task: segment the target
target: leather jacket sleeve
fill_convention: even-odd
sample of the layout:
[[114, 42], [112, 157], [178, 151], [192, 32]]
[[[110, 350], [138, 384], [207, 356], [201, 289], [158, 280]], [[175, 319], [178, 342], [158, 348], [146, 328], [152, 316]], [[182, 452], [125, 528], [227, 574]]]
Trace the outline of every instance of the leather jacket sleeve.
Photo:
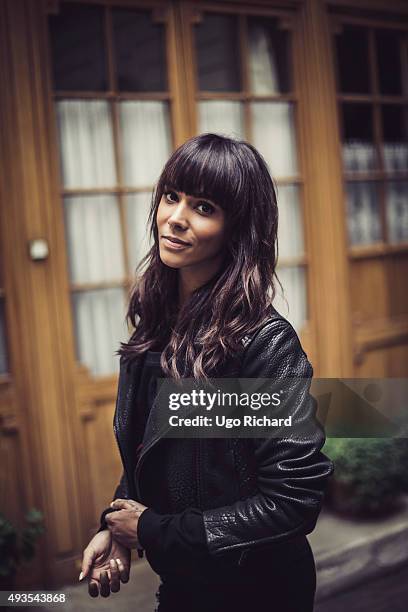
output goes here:
[[232, 550], [255, 548], [309, 533], [314, 529], [321, 507], [327, 479], [333, 471], [333, 463], [320, 451], [325, 441], [325, 432], [316, 418], [317, 402], [309, 393], [313, 369], [302, 348], [296, 332], [286, 319], [279, 319], [268, 323], [259, 329], [248, 348], [242, 366], [240, 378], [282, 378], [294, 379], [292, 388], [289, 384], [289, 400], [287, 404], [292, 416], [292, 422], [307, 423], [307, 434], [300, 433], [298, 428], [292, 431], [284, 430], [283, 437], [253, 438], [257, 470], [258, 492], [254, 495], [230, 505], [203, 511], [203, 517], [209, 553], [215, 555]]
[[150, 507], [142, 513], [138, 522], [137, 533], [139, 542], [145, 551], [147, 559], [153, 570], [158, 574], [190, 571], [197, 564], [208, 558], [208, 554], [201, 509], [189, 507], [182, 512], [174, 514], [158, 514]]
[[[116, 489], [112, 500], [118, 499], [129, 499], [129, 490], [126, 476], [124, 472], [123, 472], [119, 483]], [[99, 532], [108, 528], [105, 518], [108, 513], [115, 511], [116, 510], [108, 507], [103, 510], [100, 519], [100, 526], [97, 532]]]

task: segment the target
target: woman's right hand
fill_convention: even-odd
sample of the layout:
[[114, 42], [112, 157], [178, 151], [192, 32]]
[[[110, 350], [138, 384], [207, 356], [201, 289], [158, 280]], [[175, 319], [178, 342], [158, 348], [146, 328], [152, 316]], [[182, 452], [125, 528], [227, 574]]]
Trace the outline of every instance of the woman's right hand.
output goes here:
[[131, 553], [129, 549], [123, 546], [114, 540], [109, 530], [103, 530], [95, 535], [84, 550], [82, 564], [82, 570], [80, 576], [80, 581], [88, 576], [88, 592], [91, 597], [96, 597], [100, 594], [103, 597], [108, 597], [111, 591], [113, 593], [120, 591], [120, 582], [125, 583], [129, 581], [130, 563]]

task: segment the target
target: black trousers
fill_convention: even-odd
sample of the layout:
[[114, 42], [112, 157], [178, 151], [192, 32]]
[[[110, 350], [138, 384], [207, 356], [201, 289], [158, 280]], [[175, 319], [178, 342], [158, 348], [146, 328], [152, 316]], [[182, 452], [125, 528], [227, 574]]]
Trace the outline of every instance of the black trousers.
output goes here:
[[156, 612], [279, 612], [312, 612], [316, 586], [316, 573], [313, 555], [309, 545], [306, 554], [290, 563], [279, 564], [276, 559], [270, 560], [264, 559], [261, 566], [249, 566], [242, 568], [236, 582], [223, 584], [221, 583], [205, 585], [191, 581], [182, 582], [163, 578], [156, 594], [157, 603]]

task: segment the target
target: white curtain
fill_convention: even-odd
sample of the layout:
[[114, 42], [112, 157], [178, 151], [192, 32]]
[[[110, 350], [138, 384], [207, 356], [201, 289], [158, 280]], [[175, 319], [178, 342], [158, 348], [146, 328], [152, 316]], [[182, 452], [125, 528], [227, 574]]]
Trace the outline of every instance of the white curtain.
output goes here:
[[130, 260], [131, 270], [134, 271], [137, 265], [144, 256], [149, 250], [152, 245], [148, 233], [147, 223], [151, 200], [151, 192], [143, 192], [145, 193], [129, 194], [126, 199], [126, 212], [129, 254]]
[[377, 195], [376, 185], [368, 182], [355, 182], [347, 184], [346, 188], [348, 212], [348, 223], [349, 239], [350, 245], [362, 245], [369, 244], [381, 241], [381, 225], [379, 207]]
[[278, 311], [289, 320], [299, 334], [307, 319], [307, 302], [305, 272], [304, 267], [298, 266], [293, 267], [277, 267], [277, 273], [278, 277], [283, 287], [284, 292], [282, 293], [280, 286], [276, 283], [276, 288], [277, 292], [273, 304]]
[[274, 302], [275, 308], [289, 320], [299, 333], [307, 318], [307, 305], [306, 284], [304, 267], [299, 265], [288, 266], [279, 264], [287, 258], [301, 257], [304, 253], [304, 247], [303, 226], [299, 198], [299, 188], [295, 185], [278, 186], [278, 206], [279, 212], [278, 235], [279, 255], [277, 273], [284, 290], [283, 296], [279, 285], [276, 285], [277, 293]]
[[122, 143], [123, 147], [124, 180], [127, 187], [146, 187], [155, 183], [158, 179], [164, 165], [170, 155], [172, 146], [168, 103], [160, 101], [124, 101], [119, 104]]
[[122, 281], [125, 274], [119, 212], [116, 197], [112, 195], [95, 195], [93, 196], [84, 196], [66, 197], [64, 201], [65, 223], [70, 269], [71, 283]]
[[77, 292], [73, 293], [73, 300], [77, 345], [77, 358], [88, 367], [94, 375], [109, 375], [118, 371], [119, 357], [113, 354], [120, 346], [120, 341], [127, 341], [128, 335], [125, 319], [126, 310], [124, 290], [120, 288], [112, 288], [92, 291]]
[[278, 187], [278, 206], [279, 212], [278, 235], [279, 259], [283, 258], [300, 257], [304, 254], [303, 221], [302, 220], [299, 198], [299, 188], [295, 185], [283, 185]]
[[297, 175], [297, 157], [293, 108], [292, 104], [284, 102], [254, 102], [250, 106], [252, 116], [253, 134], [253, 143], [265, 158], [274, 177], [293, 176]]
[[113, 187], [116, 183], [116, 177], [111, 116], [108, 103], [104, 101], [63, 100], [57, 103], [57, 113], [60, 137], [61, 164], [64, 188], [82, 188]]
[[384, 166], [386, 171], [404, 170], [408, 170], [408, 144], [401, 142], [388, 142], [383, 145], [383, 150]]
[[235, 101], [212, 100], [200, 101], [198, 105], [199, 125], [199, 133], [213, 132], [221, 134], [225, 136], [240, 139], [245, 139], [243, 115], [243, 107], [241, 102]]
[[393, 243], [408, 242], [408, 181], [393, 181], [386, 184], [386, 205], [388, 229], [388, 236], [389, 242]]
[[[123, 280], [126, 274], [123, 256], [123, 240], [116, 195], [70, 196], [64, 199], [65, 226], [71, 282], [76, 284], [116, 282]], [[60, 138], [61, 163], [64, 187], [73, 189], [94, 188], [113, 188], [117, 187], [111, 109], [107, 101], [64, 100], [56, 104]], [[155, 183], [171, 151], [172, 146], [168, 103], [159, 101], [124, 101], [119, 104], [122, 150], [120, 154], [123, 164], [125, 185], [129, 187], [150, 186]], [[125, 297], [122, 289], [106, 289], [75, 291], [72, 296], [76, 333], [78, 359], [96, 375], [107, 375], [117, 371], [117, 358], [113, 354], [120, 341], [128, 338], [127, 328], [123, 324], [125, 313]], [[143, 193], [126, 197], [126, 210], [131, 264], [133, 268], [148, 248], [145, 243], [146, 223], [151, 194]]]
[[251, 23], [249, 30], [249, 69], [251, 88], [251, 92], [259, 95], [266, 94], [272, 94], [279, 93], [279, 86], [277, 69], [275, 56], [270, 37], [266, 28], [262, 24], [256, 23]]
[[373, 170], [377, 168], [375, 148], [372, 143], [355, 140], [351, 140], [343, 144], [343, 163], [345, 171], [358, 172], [365, 172]]

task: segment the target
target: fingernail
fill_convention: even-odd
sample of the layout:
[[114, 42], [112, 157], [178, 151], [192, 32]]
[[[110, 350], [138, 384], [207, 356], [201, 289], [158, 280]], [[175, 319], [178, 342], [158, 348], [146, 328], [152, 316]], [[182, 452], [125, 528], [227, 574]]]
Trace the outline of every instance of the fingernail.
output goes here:
[[117, 563], [121, 563], [121, 561], [118, 557], [116, 560]]
[[82, 570], [79, 576], [79, 580], [80, 582], [83, 578], [83, 573]]

